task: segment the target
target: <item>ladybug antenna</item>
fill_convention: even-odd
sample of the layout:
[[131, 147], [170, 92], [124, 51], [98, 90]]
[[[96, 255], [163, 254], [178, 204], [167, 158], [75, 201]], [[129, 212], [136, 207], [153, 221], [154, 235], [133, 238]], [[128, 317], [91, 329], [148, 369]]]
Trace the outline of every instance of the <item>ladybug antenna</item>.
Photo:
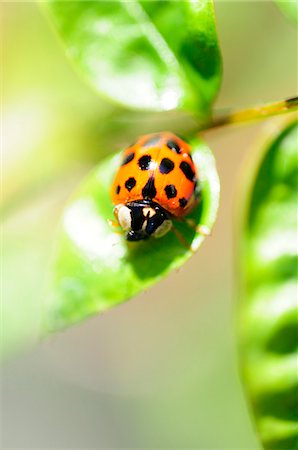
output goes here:
[[183, 235], [173, 224], [172, 227], [172, 229], [175, 235], [178, 240], [182, 245], [184, 247], [192, 252], [193, 252], [191, 248], [191, 243], [188, 242]]

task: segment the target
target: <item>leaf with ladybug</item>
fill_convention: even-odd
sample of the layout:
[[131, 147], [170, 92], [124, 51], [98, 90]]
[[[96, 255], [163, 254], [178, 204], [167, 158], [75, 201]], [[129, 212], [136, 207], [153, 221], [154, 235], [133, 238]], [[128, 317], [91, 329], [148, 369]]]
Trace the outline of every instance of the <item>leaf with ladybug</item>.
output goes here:
[[[127, 240], [123, 231], [119, 228], [112, 226], [109, 221], [114, 218], [111, 194], [113, 190], [113, 180], [119, 180], [117, 173], [127, 153], [121, 153], [100, 163], [82, 184], [67, 207], [64, 214], [54, 264], [54, 275], [45, 310], [46, 328], [52, 331], [63, 328], [123, 302], [157, 282], [171, 271], [181, 266], [201, 244], [205, 237], [201, 230], [211, 230], [216, 218], [219, 200], [219, 181], [213, 155], [205, 143], [200, 138], [195, 138], [186, 146], [191, 148], [192, 160], [197, 173], [197, 180], [200, 187], [200, 201], [194, 203], [192, 209], [184, 215], [180, 213], [170, 215], [174, 227], [163, 236], [158, 238], [152, 237], [133, 242]], [[186, 200], [192, 201], [192, 194], [188, 190], [190, 183], [181, 169], [175, 174], [162, 174], [163, 166], [152, 172], [159, 183], [162, 176], [165, 189], [171, 177], [180, 177]], [[139, 179], [132, 164], [131, 174], [141, 186], [135, 186], [136, 190], [144, 188], [145, 176], [140, 166], [138, 172], [142, 175]], [[167, 197], [162, 197], [157, 188], [156, 197], [151, 198], [156, 204], [159, 200], [163, 207], [168, 207]], [[168, 152], [167, 157], [175, 162], [179, 161], [173, 149], [165, 146], [163, 152]], [[127, 180], [121, 176], [120, 183], [123, 190]], [[143, 219], [149, 222], [150, 216], [146, 213]], [[181, 188], [177, 186], [177, 195]], [[194, 224], [201, 226], [197, 230]], [[125, 170], [130, 169], [128, 163]]]
[[209, 118], [211, 104], [219, 88], [221, 76], [221, 60], [215, 25], [214, 9], [212, 0], [158, 1], [123, 0], [107, 1], [72, 1], [48, 0], [41, 4], [49, 14], [59, 33], [67, 49], [68, 54], [84, 77], [97, 91], [112, 100], [129, 108], [156, 111], [182, 109], [194, 112], [203, 119]]

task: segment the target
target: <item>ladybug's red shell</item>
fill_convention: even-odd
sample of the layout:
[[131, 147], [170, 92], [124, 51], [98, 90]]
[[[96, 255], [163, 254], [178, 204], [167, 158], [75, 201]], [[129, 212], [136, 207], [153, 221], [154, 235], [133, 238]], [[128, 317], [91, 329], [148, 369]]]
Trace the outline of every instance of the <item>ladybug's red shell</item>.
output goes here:
[[170, 132], [162, 132], [164, 133], [146, 135], [142, 137], [133, 145], [127, 148], [123, 153], [122, 161], [114, 180], [111, 190], [112, 201], [115, 205], [124, 204], [138, 200], [147, 199], [157, 203], [172, 215], [177, 217], [186, 215], [193, 207], [196, 203], [197, 197], [197, 175], [195, 166], [190, 153], [190, 146], [184, 141]]

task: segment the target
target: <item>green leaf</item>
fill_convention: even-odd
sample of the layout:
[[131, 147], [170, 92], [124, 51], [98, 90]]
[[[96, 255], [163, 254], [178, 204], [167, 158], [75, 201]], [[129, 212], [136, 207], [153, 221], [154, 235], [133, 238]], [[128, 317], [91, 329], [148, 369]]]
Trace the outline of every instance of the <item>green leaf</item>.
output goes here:
[[[57, 330], [121, 303], [157, 282], [171, 271], [181, 266], [202, 243], [205, 237], [183, 222], [175, 222], [174, 224], [189, 245], [183, 245], [172, 231], [160, 239], [151, 238], [147, 241], [129, 243], [108, 223], [108, 219], [113, 219], [113, 208], [109, 192], [112, 180], [120, 159], [120, 154], [102, 162], [84, 181], [65, 211], [56, 256], [52, 289], [45, 311], [45, 320], [50, 331]], [[197, 223], [211, 229], [216, 218], [219, 199], [219, 182], [213, 156], [204, 142], [197, 138], [192, 141], [192, 156], [197, 167], [202, 188], [202, 200], [189, 216]]]
[[285, 15], [290, 20], [297, 25], [298, 25], [298, 4], [297, 0], [275, 0], [276, 3]]
[[297, 239], [298, 219], [297, 212], [298, 198], [297, 191], [298, 169], [298, 122], [296, 121], [286, 127], [266, 148], [249, 192], [246, 196], [245, 209], [242, 219], [240, 250], [241, 286], [240, 331], [241, 340], [240, 355], [242, 363], [244, 383], [255, 417], [259, 434], [265, 449], [293, 450], [298, 448], [297, 407], [298, 403], [297, 338], [298, 323], [297, 304]]
[[123, 0], [113, 1], [73, 1], [47, 0], [44, 5], [60, 34], [67, 49], [68, 54], [78, 67], [85, 78], [98, 92], [115, 101], [130, 108], [157, 111], [177, 109], [192, 110], [204, 118], [208, 116], [211, 103], [218, 91], [221, 75], [221, 63], [216, 32], [213, 4], [212, 0], [158, 1]]

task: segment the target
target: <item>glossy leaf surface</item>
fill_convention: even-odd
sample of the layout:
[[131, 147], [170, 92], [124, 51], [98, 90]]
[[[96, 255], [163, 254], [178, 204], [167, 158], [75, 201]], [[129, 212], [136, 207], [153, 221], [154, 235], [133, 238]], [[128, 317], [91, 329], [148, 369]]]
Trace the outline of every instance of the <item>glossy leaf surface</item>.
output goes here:
[[[63, 219], [61, 234], [59, 239], [54, 270], [55, 274], [52, 289], [45, 312], [47, 327], [51, 330], [62, 328], [123, 302], [155, 283], [172, 270], [182, 265], [202, 243], [204, 237], [185, 223], [175, 221], [175, 226], [183, 236], [188, 245], [183, 245], [172, 231], [160, 239], [151, 238], [147, 241], [129, 243], [108, 223], [108, 219], [113, 219], [113, 208], [109, 192], [112, 179], [119, 163], [120, 155], [105, 160], [87, 177], [66, 209]], [[214, 160], [211, 152], [201, 140], [196, 139], [191, 142], [193, 159], [197, 166], [202, 189], [202, 200], [189, 216], [197, 223], [212, 228], [216, 217], [219, 198], [219, 182]]]
[[80, 2], [49, 0], [44, 5], [60, 34], [70, 57], [88, 82], [100, 93], [124, 106], [136, 109], [160, 111], [180, 108], [194, 111], [205, 118], [209, 115], [210, 104], [218, 90], [221, 72], [221, 65], [216, 33], [213, 4], [211, 0], [161, 1], [120, 0], [116, 1], [84, 1]]
[[298, 123], [291, 124], [275, 138], [266, 149], [247, 198], [240, 243], [240, 263], [242, 279], [242, 298], [240, 319], [241, 341], [240, 353], [243, 370], [243, 379], [249, 401], [252, 406], [261, 440], [265, 449], [293, 450], [298, 448], [297, 406], [298, 402], [298, 361], [297, 346], [298, 342], [297, 279], [297, 240], [298, 218], [297, 210], [298, 200], [297, 191], [298, 169]]

